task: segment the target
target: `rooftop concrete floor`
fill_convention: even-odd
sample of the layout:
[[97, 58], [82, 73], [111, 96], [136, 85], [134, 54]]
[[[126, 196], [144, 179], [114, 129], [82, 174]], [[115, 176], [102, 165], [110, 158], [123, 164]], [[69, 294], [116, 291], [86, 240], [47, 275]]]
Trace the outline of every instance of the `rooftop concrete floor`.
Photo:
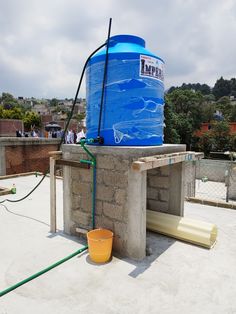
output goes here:
[[[148, 233], [147, 241], [153, 253], [141, 262], [113, 257], [112, 261], [104, 265], [96, 265], [90, 262], [87, 251], [73, 258], [43, 275], [0, 298], [0, 314], [31, 313], [69, 314], [78, 313], [118, 314], [125, 313], [159, 313], [192, 313], [220, 313], [236, 313], [236, 211], [227, 209], [204, 206], [197, 204], [185, 203], [185, 216], [216, 223], [219, 230], [218, 241], [212, 250], [206, 249], [152, 233]], [[62, 181], [57, 179], [58, 220], [59, 232], [54, 235], [49, 233], [49, 180], [47, 177], [40, 187], [27, 199], [18, 203], [5, 202], [0, 208], [0, 291], [16, 283], [75, 251], [83, 245], [81, 241], [73, 237], [68, 237], [62, 233]], [[8, 196], [10, 198], [18, 198], [24, 195], [39, 181], [40, 177], [29, 176], [0, 180], [1, 186], [11, 187], [12, 183], [16, 184], [17, 194]], [[1, 200], [7, 196], [1, 196]]]

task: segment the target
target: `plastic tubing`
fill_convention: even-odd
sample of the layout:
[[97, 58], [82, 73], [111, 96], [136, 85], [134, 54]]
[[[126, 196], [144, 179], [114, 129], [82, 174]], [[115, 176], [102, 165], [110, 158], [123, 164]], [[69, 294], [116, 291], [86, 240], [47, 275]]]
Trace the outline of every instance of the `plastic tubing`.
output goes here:
[[0, 297], [1, 297], [10, 292], [21, 286], [30, 281], [40, 276], [54, 268], [63, 263], [67, 261], [77, 255], [88, 249], [88, 246], [86, 245], [73, 253], [62, 259], [44, 269], [38, 272], [23, 280], [9, 287], [4, 290], [0, 291]]

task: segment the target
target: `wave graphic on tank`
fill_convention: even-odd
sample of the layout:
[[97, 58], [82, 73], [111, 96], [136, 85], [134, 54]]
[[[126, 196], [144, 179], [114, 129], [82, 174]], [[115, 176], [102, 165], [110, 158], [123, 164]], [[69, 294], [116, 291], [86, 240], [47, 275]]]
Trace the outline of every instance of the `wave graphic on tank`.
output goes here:
[[162, 132], [163, 124], [160, 119], [144, 119], [140, 120], [137, 120], [125, 121], [117, 123], [113, 125], [114, 139], [116, 144], [119, 144], [128, 140], [136, 138], [141, 140], [146, 138], [150, 138], [163, 135], [162, 134]]
[[135, 118], [139, 116], [140, 114], [144, 114], [146, 112], [153, 113], [157, 113], [162, 116], [164, 110], [163, 101], [157, 100], [159, 101], [156, 101], [148, 99], [146, 100], [142, 97], [136, 97], [138, 98], [134, 98], [129, 104], [129, 107], [134, 107], [132, 106], [134, 103], [135, 110], [133, 110], [132, 114]]

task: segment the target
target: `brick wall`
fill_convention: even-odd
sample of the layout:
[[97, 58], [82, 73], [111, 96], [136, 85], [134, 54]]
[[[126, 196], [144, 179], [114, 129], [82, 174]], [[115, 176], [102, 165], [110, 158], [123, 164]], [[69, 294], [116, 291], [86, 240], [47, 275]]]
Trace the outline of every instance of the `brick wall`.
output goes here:
[[0, 175], [21, 173], [35, 171], [44, 172], [48, 169], [49, 165], [49, 157], [48, 152], [57, 150], [59, 140], [55, 139], [50, 139], [18, 138], [2, 138], [0, 141], [1, 158], [2, 160], [0, 170]]
[[5, 151], [6, 161], [6, 174], [11, 174], [27, 172], [36, 171], [45, 173], [49, 166], [49, 157], [48, 152], [57, 150], [57, 145], [42, 145], [36, 146], [30, 146], [32, 145], [27, 146], [23, 145], [24, 146], [10, 146], [6, 147]]
[[4, 137], [8, 136], [15, 137], [16, 135], [16, 130], [24, 131], [23, 121], [22, 120], [10, 119], [0, 119], [0, 137]]

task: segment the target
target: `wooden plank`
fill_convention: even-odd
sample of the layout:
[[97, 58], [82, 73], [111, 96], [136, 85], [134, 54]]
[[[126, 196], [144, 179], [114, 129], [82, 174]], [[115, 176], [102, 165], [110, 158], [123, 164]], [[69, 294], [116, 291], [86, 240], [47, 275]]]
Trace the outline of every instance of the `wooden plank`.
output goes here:
[[180, 153], [166, 154], [140, 158], [132, 164], [132, 169], [138, 171], [143, 171], [159, 167], [170, 165], [181, 162], [198, 160], [204, 157], [204, 153], [186, 152], [182, 152]]
[[56, 160], [56, 165], [68, 166], [75, 167], [79, 168], [90, 169], [90, 165], [88, 164], [86, 164], [75, 161], [63, 159], [60, 159]]
[[62, 151], [51, 151], [47, 153], [52, 157], [55, 157], [62, 156]]

